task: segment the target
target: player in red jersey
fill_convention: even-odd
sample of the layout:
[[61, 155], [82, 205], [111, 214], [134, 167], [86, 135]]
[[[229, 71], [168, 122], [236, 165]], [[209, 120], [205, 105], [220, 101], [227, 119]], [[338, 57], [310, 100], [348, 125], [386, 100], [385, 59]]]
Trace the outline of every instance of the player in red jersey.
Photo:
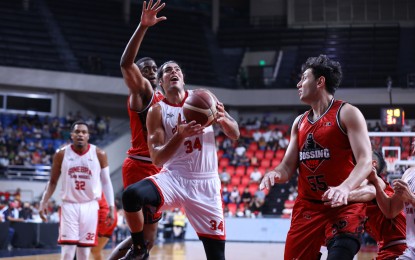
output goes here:
[[[349, 202], [358, 201], [367, 201], [367, 205], [366, 212], [367, 220], [365, 224], [365, 229], [371, 236], [371, 237], [377, 241], [379, 250], [376, 259], [379, 260], [395, 259], [402, 255], [407, 247], [406, 242], [406, 218], [402, 210], [395, 218], [387, 218], [382, 212], [376, 200], [376, 188], [372, 185], [363, 185], [350, 193], [349, 198]], [[372, 157], [373, 171], [380, 177], [381, 173], [386, 169], [386, 163], [382, 155], [374, 150]], [[389, 196], [393, 196], [394, 192], [389, 183], [382, 181], [383, 191]]]
[[[321, 244], [327, 245], [328, 251], [328, 259], [352, 259], [360, 247], [360, 238], [365, 217], [365, 203], [347, 203], [349, 192], [358, 187], [367, 177], [371, 170], [371, 148], [365, 120], [362, 114], [356, 107], [334, 98], [334, 94], [341, 81], [342, 74], [340, 63], [330, 60], [325, 54], [318, 57], [310, 57], [302, 67], [302, 76], [297, 86], [301, 101], [311, 106], [310, 110], [297, 117], [293, 124], [290, 142], [285, 155], [280, 165], [265, 175], [259, 188], [269, 188], [276, 183], [286, 183], [299, 169], [298, 186], [298, 195], [293, 210], [290, 229], [287, 235], [284, 258], [288, 260], [297, 259], [319, 259]], [[323, 203], [327, 200], [331, 202], [328, 207]]]
[[[147, 142], [147, 137], [146, 120], [148, 109], [163, 98], [162, 93], [156, 89], [156, 78], [157, 66], [153, 59], [146, 57], [134, 62], [145, 34], [148, 28], [167, 18], [163, 17], [157, 17], [158, 12], [164, 8], [164, 4], [160, 4], [160, 0], [153, 4], [151, 0], [147, 6], [144, 1], [140, 23], [128, 43], [121, 58], [120, 65], [124, 80], [130, 91], [128, 102], [128, 111], [130, 118], [130, 124], [132, 140], [131, 148], [127, 151], [128, 156], [123, 163], [122, 172], [124, 188], [147, 177], [158, 173], [160, 169], [152, 163], [149, 153]], [[155, 208], [144, 208], [145, 216], [144, 237], [149, 250], [153, 245], [155, 240], [157, 229], [157, 223], [161, 218], [161, 212], [155, 212]], [[131, 245], [131, 238], [129, 237], [118, 245], [113, 252], [109, 259], [117, 259], [124, 255]]]
[[[406, 239], [407, 249], [396, 259], [407, 260], [415, 259], [415, 223], [414, 219], [415, 209], [415, 167], [413, 166], [406, 169], [406, 170], [400, 179], [396, 179], [392, 182], [394, 193], [391, 197], [384, 191], [382, 186], [383, 180], [373, 172], [370, 175], [368, 179], [376, 187], [376, 198], [380, 208], [387, 218], [394, 218], [404, 211], [406, 218]], [[415, 140], [411, 146], [412, 155], [415, 155]]]
[[117, 225], [117, 210], [114, 206], [112, 210], [111, 210], [103, 193], [100, 200], [99, 199], [98, 224], [97, 232], [98, 236], [98, 245], [90, 249], [94, 260], [99, 260], [103, 259], [102, 251], [105, 246], [111, 237], [113, 232]]

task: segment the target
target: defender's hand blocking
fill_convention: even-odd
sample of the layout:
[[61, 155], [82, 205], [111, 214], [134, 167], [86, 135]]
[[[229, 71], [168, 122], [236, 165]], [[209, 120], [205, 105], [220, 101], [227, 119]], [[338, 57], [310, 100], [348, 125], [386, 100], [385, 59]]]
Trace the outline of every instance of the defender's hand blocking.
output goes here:
[[164, 16], [161, 17], [157, 17], [157, 14], [165, 7], [165, 3], [160, 4], [160, 0], [158, 0], [153, 6], [153, 0], [150, 0], [148, 4], [149, 5], [146, 5], [146, 1], [143, 2], [143, 5], [141, 19], [141, 25], [145, 27], [150, 27], [158, 23], [158, 22], [168, 19]]

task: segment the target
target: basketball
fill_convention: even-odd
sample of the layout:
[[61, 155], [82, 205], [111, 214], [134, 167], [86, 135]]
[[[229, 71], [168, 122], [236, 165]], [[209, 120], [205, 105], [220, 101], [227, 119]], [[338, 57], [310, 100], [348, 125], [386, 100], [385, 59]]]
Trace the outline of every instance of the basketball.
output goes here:
[[183, 112], [187, 122], [193, 121], [193, 120], [205, 127], [211, 125], [214, 120], [216, 112], [217, 112], [216, 107], [216, 97], [210, 92], [204, 89], [195, 89], [189, 96], [185, 101], [183, 108]]

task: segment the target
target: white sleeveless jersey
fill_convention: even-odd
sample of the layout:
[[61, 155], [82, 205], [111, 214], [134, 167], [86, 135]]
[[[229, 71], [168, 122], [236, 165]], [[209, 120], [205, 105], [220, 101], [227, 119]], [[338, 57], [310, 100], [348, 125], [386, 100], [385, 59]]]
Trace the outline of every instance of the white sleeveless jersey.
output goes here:
[[[218, 163], [213, 126], [205, 127], [203, 134], [190, 137], [185, 139], [173, 157], [164, 164], [163, 168], [172, 171], [177, 171], [177, 174], [188, 178], [197, 177], [212, 177], [218, 175]], [[185, 123], [185, 118], [182, 107], [184, 101], [179, 105], [175, 105], [169, 104], [165, 98], [161, 101], [160, 101], [163, 125], [165, 130], [165, 134], [166, 140], [170, 140], [177, 130], [178, 115], [181, 114], [181, 118]], [[188, 89], [185, 100], [192, 91]]]
[[[406, 217], [406, 241], [409, 248], [415, 249], [415, 208], [412, 204], [408, 203], [404, 203], [404, 210]], [[403, 180], [408, 184], [411, 192], [415, 194], [415, 167], [411, 167], [411, 171], [404, 176], [403, 175]]]
[[95, 145], [89, 144], [89, 148], [86, 153], [81, 155], [76, 153], [72, 148], [71, 145], [66, 146], [61, 168], [61, 174], [62, 184], [61, 195], [62, 201], [80, 203], [87, 202], [101, 198], [102, 189], [100, 177], [101, 168], [99, 160], [97, 156], [96, 147]]

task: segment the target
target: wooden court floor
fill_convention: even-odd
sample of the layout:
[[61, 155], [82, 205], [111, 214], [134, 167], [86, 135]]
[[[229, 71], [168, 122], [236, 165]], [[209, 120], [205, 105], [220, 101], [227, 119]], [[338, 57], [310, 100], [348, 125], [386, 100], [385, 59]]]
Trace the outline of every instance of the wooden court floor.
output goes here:
[[[284, 243], [259, 243], [237, 242], [227, 242], [226, 247], [226, 260], [278, 260], [283, 259], [284, 251]], [[184, 242], [177, 242], [161, 244], [156, 245], [151, 252], [150, 260], [205, 260], [206, 258], [204, 254], [203, 246], [200, 241], [186, 241]], [[18, 259], [25, 260], [56, 260], [60, 259], [60, 254], [41, 254], [43, 255], [25, 256], [1, 258], [3, 260], [14, 260]], [[368, 253], [367, 250], [361, 250], [355, 258], [357, 260], [368, 260], [373, 259], [376, 254], [370, 249]], [[104, 252], [104, 256], [108, 256], [111, 250], [107, 248]], [[322, 259], [326, 259], [326, 252], [322, 249], [323, 255]]]

